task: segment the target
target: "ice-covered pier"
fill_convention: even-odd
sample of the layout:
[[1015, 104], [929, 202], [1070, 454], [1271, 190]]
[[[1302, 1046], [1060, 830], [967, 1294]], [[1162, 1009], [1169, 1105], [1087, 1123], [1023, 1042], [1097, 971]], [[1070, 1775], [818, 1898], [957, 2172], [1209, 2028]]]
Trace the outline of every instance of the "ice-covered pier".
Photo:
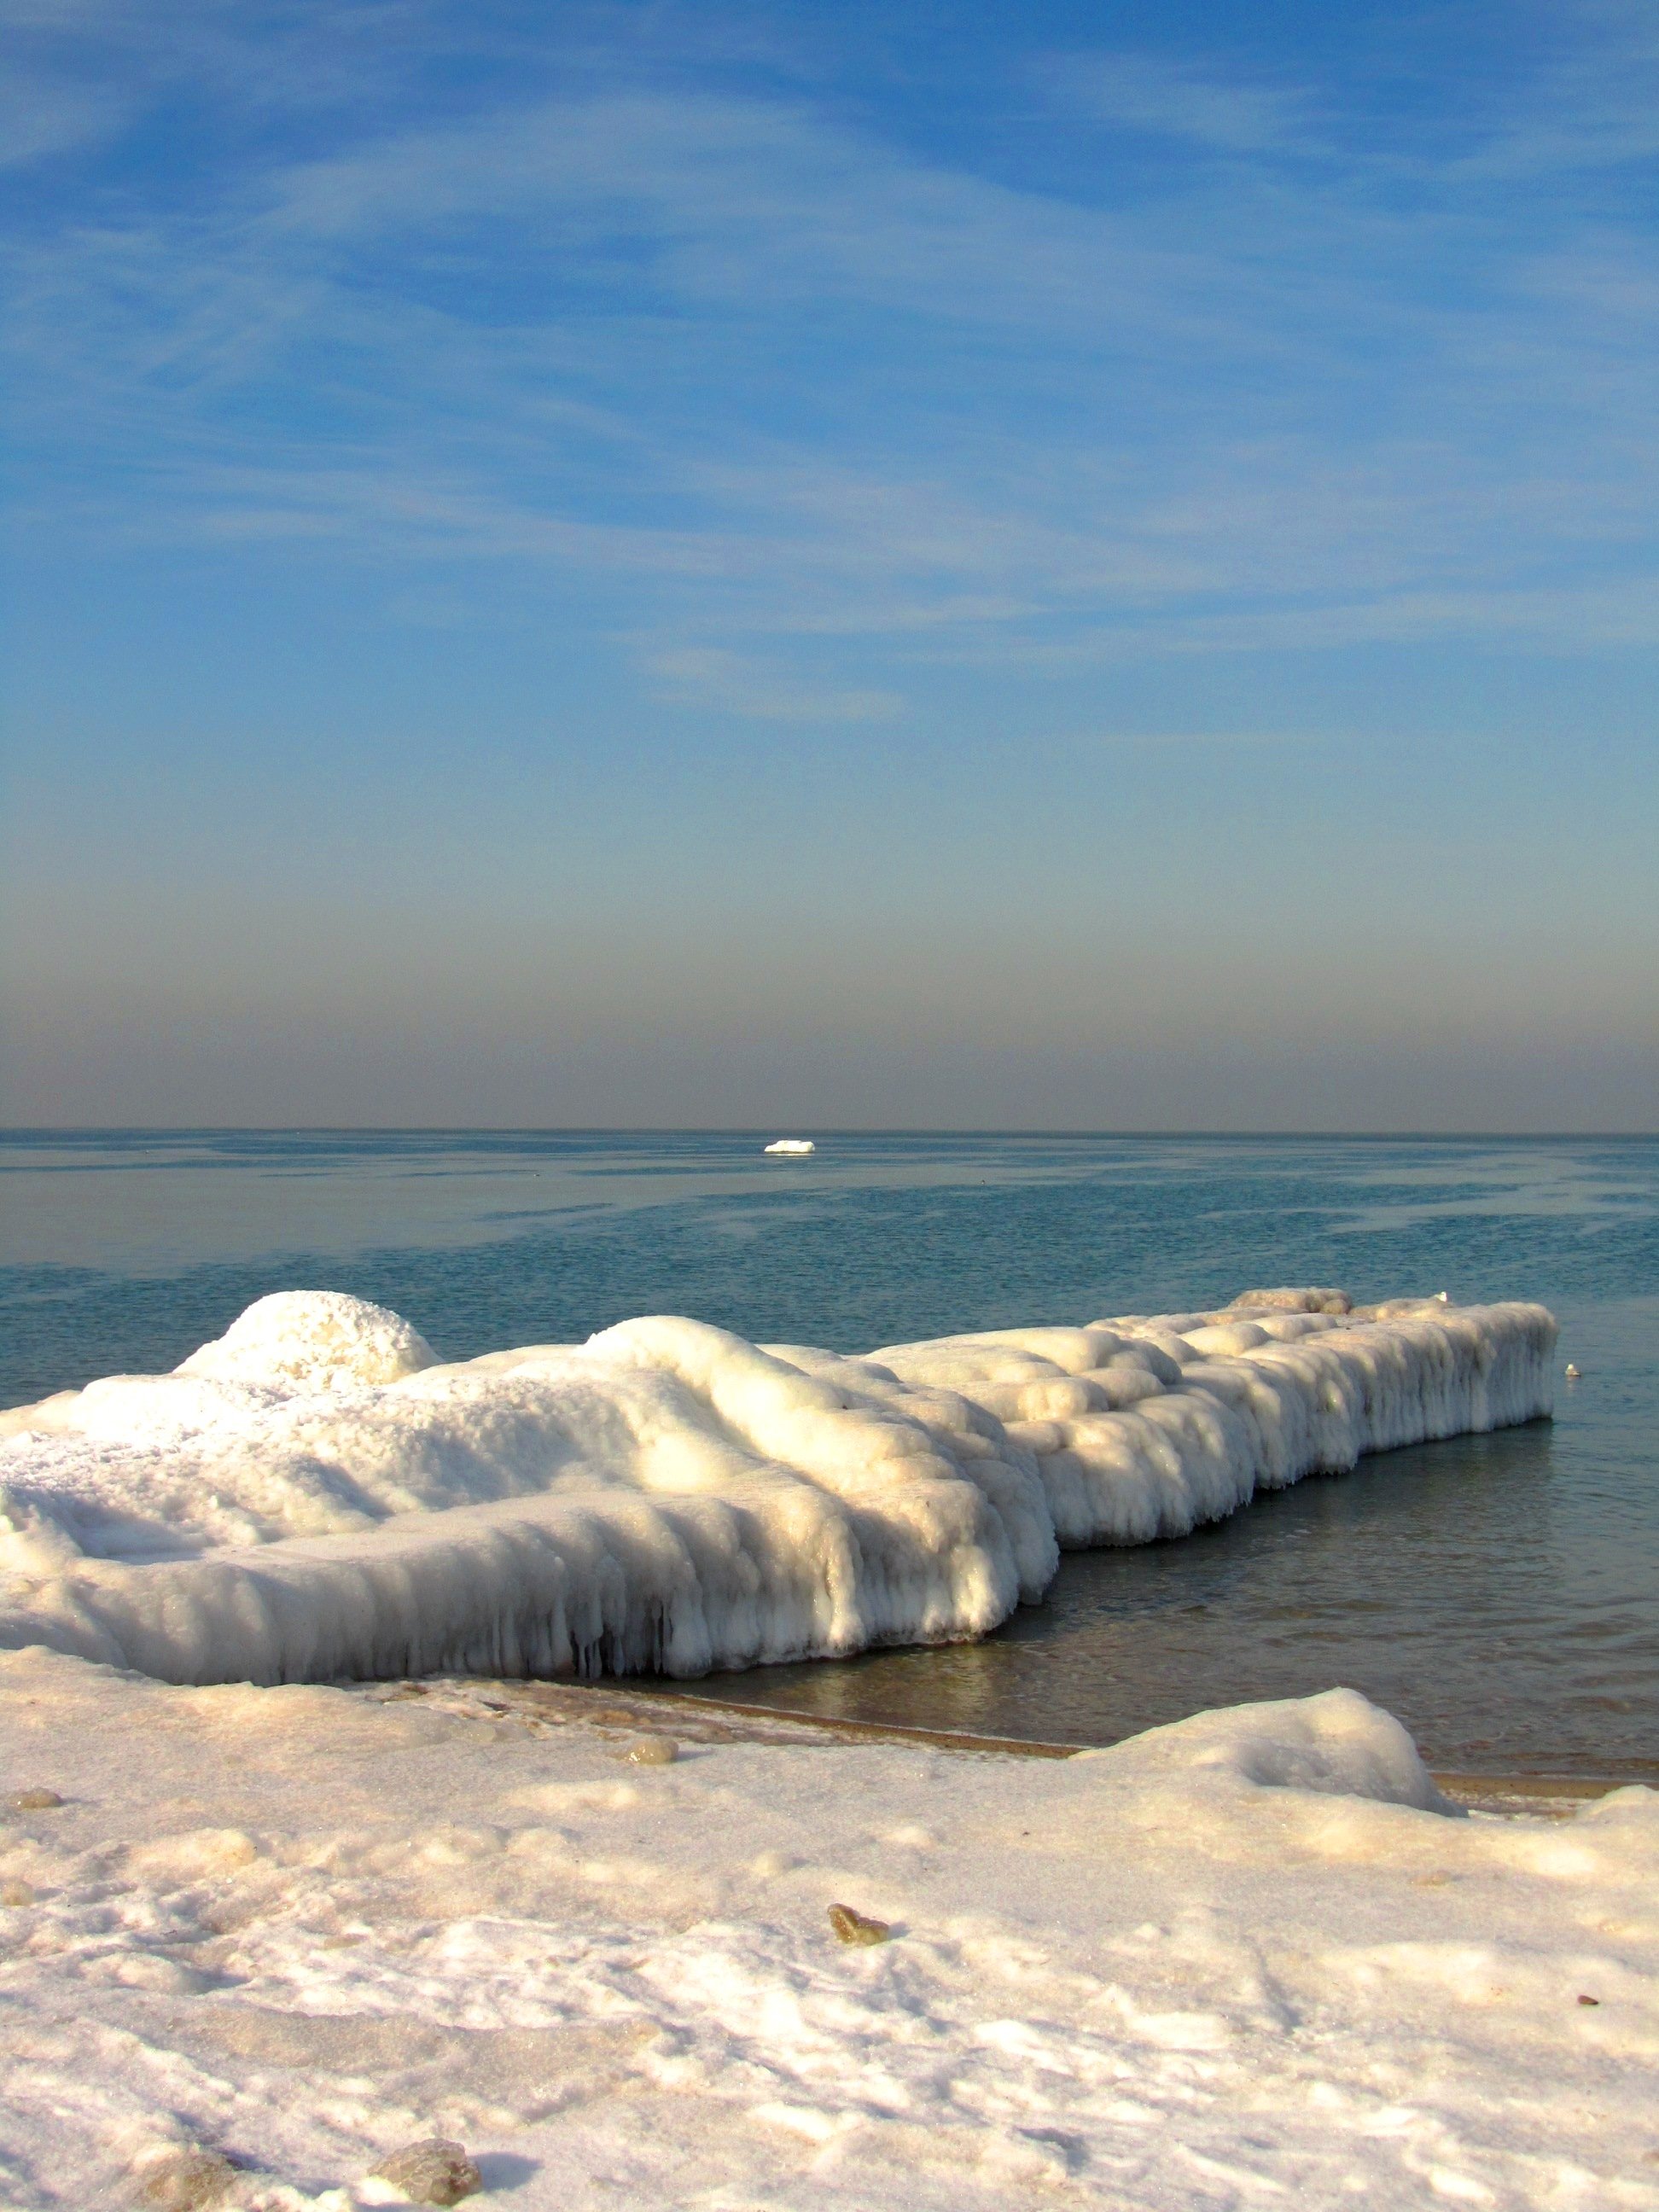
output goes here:
[[176, 1682], [331, 1680], [447, 1672], [547, 1675], [659, 1669], [674, 1674], [984, 1634], [1048, 1587], [1061, 1549], [1177, 1536], [1311, 1472], [1347, 1469], [1365, 1452], [1522, 1421], [1549, 1411], [1555, 1322], [1542, 1306], [1404, 1299], [1358, 1310], [1334, 1291], [1249, 1292], [1224, 1310], [944, 1338], [849, 1356], [812, 1346], [761, 1346], [686, 1318], [637, 1319], [574, 1346], [531, 1346], [447, 1364], [397, 1315], [333, 1292], [268, 1297], [168, 1376], [112, 1377], [0, 1417], [0, 1645], [42, 1644]]

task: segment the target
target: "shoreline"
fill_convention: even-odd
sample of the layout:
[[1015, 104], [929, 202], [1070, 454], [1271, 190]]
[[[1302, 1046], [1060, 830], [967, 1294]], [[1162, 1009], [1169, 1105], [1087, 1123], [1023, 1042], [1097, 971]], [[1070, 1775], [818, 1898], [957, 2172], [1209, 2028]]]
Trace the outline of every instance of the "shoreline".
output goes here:
[[[1060, 1761], [1133, 1743], [1143, 1730], [1108, 1745], [989, 1735], [814, 1713], [809, 1710], [702, 1696], [693, 1690], [631, 1679], [546, 1682], [446, 1676], [351, 1687], [378, 1703], [434, 1696], [453, 1708], [479, 1707], [515, 1716], [527, 1704], [534, 1718], [706, 1741], [785, 1741], [923, 1749], [984, 1757]], [[1582, 1776], [1431, 1766], [1427, 1770], [1438, 1790], [1467, 1810], [1526, 1813], [1562, 1819], [1628, 1786], [1659, 1789], [1659, 1759], [1637, 1774]]]

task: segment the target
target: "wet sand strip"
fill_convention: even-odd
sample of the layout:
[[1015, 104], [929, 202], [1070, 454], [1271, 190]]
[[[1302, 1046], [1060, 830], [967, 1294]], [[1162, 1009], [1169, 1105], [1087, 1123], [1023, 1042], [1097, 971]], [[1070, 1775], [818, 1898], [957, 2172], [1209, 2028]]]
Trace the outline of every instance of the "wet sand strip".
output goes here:
[[[823, 1745], [883, 1742], [988, 1756], [1064, 1759], [1103, 1747], [936, 1729], [818, 1714], [811, 1711], [715, 1699], [661, 1685], [502, 1680], [453, 1677], [362, 1686], [364, 1693], [385, 1701], [428, 1696], [444, 1706], [538, 1727], [576, 1723], [632, 1734], [671, 1735], [690, 1742], [750, 1741]], [[1437, 1786], [1468, 1811], [1562, 1818], [1632, 1782], [1659, 1788], [1659, 1761], [1648, 1770], [1622, 1776], [1580, 1777], [1431, 1770]]]

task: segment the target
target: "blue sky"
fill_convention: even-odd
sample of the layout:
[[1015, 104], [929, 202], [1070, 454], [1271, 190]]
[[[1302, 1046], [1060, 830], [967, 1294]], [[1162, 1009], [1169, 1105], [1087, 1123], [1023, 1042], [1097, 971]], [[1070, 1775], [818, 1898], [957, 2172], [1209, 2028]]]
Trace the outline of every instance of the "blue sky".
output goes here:
[[1650, 6], [507, 6], [4, 0], [9, 419], [3, 1118], [14, 1122], [571, 1122], [1237, 1127], [1653, 1127], [1659, 1091], [1659, 19]]

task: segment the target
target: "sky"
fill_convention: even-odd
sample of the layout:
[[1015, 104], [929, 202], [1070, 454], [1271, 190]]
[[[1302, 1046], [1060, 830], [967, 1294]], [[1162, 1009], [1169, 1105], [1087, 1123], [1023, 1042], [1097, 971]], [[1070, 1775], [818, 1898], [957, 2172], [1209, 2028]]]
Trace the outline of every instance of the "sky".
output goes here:
[[11, 1125], [448, 1125], [1620, 1131], [1659, 1127], [1659, 15], [1648, 0], [1552, 4], [510, 4], [510, 0], [0, 0], [6, 433], [0, 1121]]

